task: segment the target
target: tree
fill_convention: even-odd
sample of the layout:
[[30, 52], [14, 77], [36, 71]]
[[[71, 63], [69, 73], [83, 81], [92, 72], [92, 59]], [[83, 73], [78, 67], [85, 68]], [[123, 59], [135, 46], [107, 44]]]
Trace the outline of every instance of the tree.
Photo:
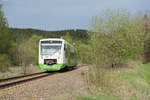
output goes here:
[[121, 63], [125, 64], [127, 60], [136, 58], [143, 53], [144, 49], [144, 37], [143, 24], [141, 24], [142, 19], [131, 16], [131, 14], [125, 10], [124, 9], [112, 10], [111, 11], [110, 9], [105, 11], [98, 16], [95, 16], [92, 21], [91, 28], [91, 37], [90, 44], [92, 49], [93, 49], [91, 54], [93, 61], [93, 63], [97, 65], [97, 66], [104, 65], [110, 65], [113, 67], [118, 65]]
[[26, 40], [24, 39], [22, 39], [22, 41], [19, 45], [18, 43], [17, 51], [17, 55], [19, 64], [21, 65], [23, 69], [23, 73], [26, 74], [27, 72], [27, 66], [29, 66], [31, 64], [37, 64], [38, 60], [38, 48], [39, 44], [38, 46], [39, 40], [43, 37], [41, 36], [33, 35], [32, 37]]
[[8, 67], [10, 64], [9, 58], [7, 52], [8, 54], [9, 48], [8, 50], [10, 41], [9, 38], [9, 30], [7, 20], [4, 15], [3, 11], [2, 10], [2, 6], [0, 3], [0, 71], [5, 71], [9, 68]]
[[2, 10], [2, 5], [0, 5], [0, 53], [2, 54], [3, 53], [7, 53], [8, 52], [9, 42], [10, 44], [9, 39], [10, 41], [9, 37], [10, 39], [9, 35], [9, 31], [7, 19], [6, 19]]
[[72, 36], [68, 33], [70, 32], [67, 32], [65, 36], [62, 36], [62, 38], [71, 44], [75, 43], [73, 41], [73, 40]]
[[144, 52], [147, 53], [145, 52], [150, 52], [150, 12], [148, 13], [146, 13], [142, 16], [143, 20], [144, 27], [143, 28], [145, 32], [145, 45]]

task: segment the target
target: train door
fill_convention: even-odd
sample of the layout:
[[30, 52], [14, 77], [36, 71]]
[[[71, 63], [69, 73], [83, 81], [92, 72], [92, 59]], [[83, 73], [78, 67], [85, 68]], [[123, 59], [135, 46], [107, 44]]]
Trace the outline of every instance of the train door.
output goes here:
[[68, 44], [64, 43], [64, 63], [67, 64], [68, 63], [67, 50], [67, 45]]

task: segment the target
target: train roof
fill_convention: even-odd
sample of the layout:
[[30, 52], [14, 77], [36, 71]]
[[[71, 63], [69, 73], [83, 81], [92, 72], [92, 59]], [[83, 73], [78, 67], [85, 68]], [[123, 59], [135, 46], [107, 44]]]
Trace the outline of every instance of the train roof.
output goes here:
[[66, 43], [70, 46], [74, 48], [74, 46], [70, 44], [70, 43], [65, 40], [61, 38], [47, 38], [39, 40], [41, 41], [45, 41], [54, 40], [58, 41], [56, 40], [61, 41], [65, 41], [65, 43]]
[[41, 39], [40, 41], [53, 40], [66, 41], [64, 39], [58, 38], [44, 38], [46, 39]]

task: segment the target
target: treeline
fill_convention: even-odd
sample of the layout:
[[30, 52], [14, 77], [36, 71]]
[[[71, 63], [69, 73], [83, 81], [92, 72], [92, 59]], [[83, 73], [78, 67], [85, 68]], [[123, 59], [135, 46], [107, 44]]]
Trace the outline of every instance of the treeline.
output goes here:
[[14, 28], [10, 28], [11, 38], [11, 39], [16, 41], [20, 39], [18, 38], [23, 38], [21, 37], [27, 38], [31, 37], [33, 35], [43, 36], [45, 38], [60, 38], [68, 33], [73, 37], [74, 37], [75, 40], [82, 40], [82, 42], [86, 42], [88, 38], [87, 30], [78, 29], [76, 30], [71, 29], [73, 30], [67, 30], [53, 31], [49, 31], [34, 29], [26, 29]]

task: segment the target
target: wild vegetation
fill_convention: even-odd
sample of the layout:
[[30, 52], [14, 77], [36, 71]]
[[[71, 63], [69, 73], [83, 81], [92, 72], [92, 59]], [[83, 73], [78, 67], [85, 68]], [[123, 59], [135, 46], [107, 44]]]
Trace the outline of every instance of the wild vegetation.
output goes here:
[[[102, 99], [107, 100], [115, 100], [119, 99], [132, 100], [142, 100], [140, 99], [148, 100], [150, 97], [150, 78], [149, 70], [150, 72], [149, 64], [142, 63], [139, 59], [140, 57], [144, 57], [143, 55], [150, 53], [150, 13], [141, 14], [133, 15], [129, 12], [123, 9], [111, 10], [109, 9], [102, 12], [98, 15], [93, 18], [90, 25], [91, 26], [88, 31], [84, 30], [74, 30], [52, 31], [47, 31], [31, 29], [25, 29], [9, 28], [8, 23], [1, 8], [2, 7], [0, 4], [0, 72], [5, 71], [9, 69], [9, 66], [22, 66], [25, 75], [28, 68], [31, 64], [36, 65], [38, 60], [38, 41], [42, 38], [63, 38], [75, 46], [77, 50], [78, 54], [78, 58], [80, 62], [84, 63], [89, 64], [89, 71], [84, 75], [85, 81], [89, 87], [89, 92], [90, 90], [92, 96], [85, 96], [81, 94], [76, 98], [79, 100], [98, 100]], [[146, 57], [146, 62], [149, 61]]]
[[111, 9], [103, 11], [100, 15], [93, 17], [91, 24], [91, 28], [89, 32], [90, 39], [89, 39], [88, 43], [84, 49], [84, 54], [86, 54], [86, 60], [91, 61], [90, 63], [92, 64], [89, 68], [89, 72], [85, 74], [85, 79], [93, 96], [86, 96], [80, 95], [76, 98], [79, 100], [121, 100], [142, 100], [140, 99], [148, 100], [149, 97], [150, 99], [150, 90], [149, 77], [148, 79], [149, 74], [147, 72], [149, 69], [150, 64], [142, 64], [142, 63], [138, 61], [141, 56], [149, 53], [145, 53], [150, 51], [149, 44], [150, 30], [150, 15], [146, 14], [145, 13], [144, 17], [137, 15], [136, 16], [131, 14], [125, 10], [121, 9], [117, 10], [109, 10]]

